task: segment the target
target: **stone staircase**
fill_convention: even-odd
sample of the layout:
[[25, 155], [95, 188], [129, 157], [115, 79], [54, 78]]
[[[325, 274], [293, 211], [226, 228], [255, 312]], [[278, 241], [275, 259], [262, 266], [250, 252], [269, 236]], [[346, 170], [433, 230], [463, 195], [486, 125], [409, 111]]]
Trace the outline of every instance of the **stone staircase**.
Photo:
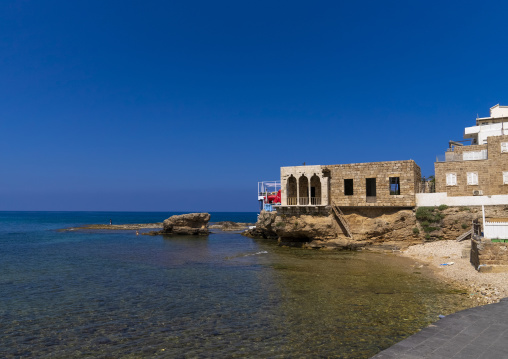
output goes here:
[[340, 223], [345, 230], [348, 237], [352, 239], [353, 238], [348, 221], [347, 221], [339, 207], [332, 203], [332, 206], [331, 206], [336, 217], [338, 222]]
[[470, 229], [470, 230], [462, 234], [458, 237], [457, 237], [456, 241], [459, 242], [463, 241], [464, 240], [470, 236], [472, 235], [473, 231], [473, 229]]

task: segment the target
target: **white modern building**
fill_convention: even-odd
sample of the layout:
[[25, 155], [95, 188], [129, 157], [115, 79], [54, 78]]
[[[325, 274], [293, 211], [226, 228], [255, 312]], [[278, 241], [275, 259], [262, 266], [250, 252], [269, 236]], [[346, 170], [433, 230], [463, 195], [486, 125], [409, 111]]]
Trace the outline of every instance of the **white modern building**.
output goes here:
[[471, 145], [480, 145], [487, 144], [487, 138], [491, 136], [499, 136], [508, 134], [508, 106], [501, 106], [498, 104], [490, 108], [490, 117], [478, 118], [476, 120], [476, 126], [468, 127], [464, 129], [464, 139], [471, 139]]

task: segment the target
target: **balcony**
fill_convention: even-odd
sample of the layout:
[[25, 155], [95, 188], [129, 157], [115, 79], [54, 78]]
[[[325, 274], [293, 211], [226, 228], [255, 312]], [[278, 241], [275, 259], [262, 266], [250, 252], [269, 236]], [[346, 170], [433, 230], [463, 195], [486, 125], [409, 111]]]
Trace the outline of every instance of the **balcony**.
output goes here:
[[467, 161], [484, 160], [488, 159], [487, 150], [473, 151], [464, 152], [459, 154], [449, 150], [444, 155], [440, 155], [436, 157], [436, 162], [450, 162]]

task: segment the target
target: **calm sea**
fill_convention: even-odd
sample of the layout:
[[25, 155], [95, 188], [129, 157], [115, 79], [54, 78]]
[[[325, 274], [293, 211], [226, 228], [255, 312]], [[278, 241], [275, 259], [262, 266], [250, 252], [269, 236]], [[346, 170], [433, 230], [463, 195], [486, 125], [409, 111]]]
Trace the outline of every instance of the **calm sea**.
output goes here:
[[[356, 252], [317, 251], [279, 247], [272, 241], [251, 239], [236, 233], [216, 231], [207, 238], [189, 237], [136, 236], [135, 231], [83, 231], [59, 232], [58, 229], [96, 223], [136, 223], [159, 222], [176, 213], [78, 212], [0, 212], [0, 357], [13, 358], [158, 358], [256, 358], [319, 357], [366, 358], [404, 338], [437, 319], [439, 314], [446, 314], [467, 307], [464, 295], [432, 279], [406, 259], [387, 254]], [[212, 213], [211, 221], [255, 222], [257, 213]]]

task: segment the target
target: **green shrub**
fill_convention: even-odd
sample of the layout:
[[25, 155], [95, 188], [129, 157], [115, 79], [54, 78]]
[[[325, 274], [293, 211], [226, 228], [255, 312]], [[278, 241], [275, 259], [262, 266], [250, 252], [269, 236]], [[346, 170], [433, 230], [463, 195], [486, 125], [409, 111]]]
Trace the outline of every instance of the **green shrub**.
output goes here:
[[413, 233], [414, 235], [418, 235], [420, 233], [419, 229], [415, 227], [414, 229], [413, 227]]
[[430, 238], [431, 238], [429, 234], [426, 234], [425, 237], [426, 240], [430, 240]]
[[277, 227], [281, 227], [285, 226], [285, 223], [281, 221], [282, 222], [278, 222], [274, 225]]
[[447, 205], [443, 204], [444, 205], [441, 205], [437, 208], [441, 211], [445, 210], [449, 207]]
[[416, 218], [420, 221], [426, 221], [432, 223], [438, 222], [444, 218], [444, 214], [443, 214], [438, 211], [436, 211], [436, 208], [432, 207], [419, 207], [416, 212]]
[[469, 227], [469, 225], [467, 224], [463, 224], [461, 225], [463, 230], [464, 229], [465, 229]]

